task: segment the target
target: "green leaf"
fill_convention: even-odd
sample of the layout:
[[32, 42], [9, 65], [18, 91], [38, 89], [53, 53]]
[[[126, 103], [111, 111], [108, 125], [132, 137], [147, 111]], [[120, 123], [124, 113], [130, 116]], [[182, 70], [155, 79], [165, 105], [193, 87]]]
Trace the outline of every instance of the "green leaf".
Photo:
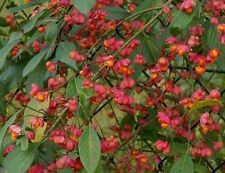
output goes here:
[[74, 82], [75, 86], [74, 91], [76, 96], [78, 96], [82, 93], [85, 93], [85, 89], [83, 88], [82, 79], [77, 77], [74, 79]]
[[162, 1], [158, 0], [150, 0], [152, 1], [148, 0], [145, 0], [143, 1], [137, 6], [133, 12], [133, 14], [137, 13], [148, 8], [156, 6], [156, 5], [159, 6], [159, 4], [162, 4]]
[[25, 83], [26, 84], [26, 88], [27, 94], [30, 90], [31, 86], [32, 83], [36, 83], [39, 87], [43, 87], [43, 84], [46, 78], [46, 75], [48, 78], [49, 72], [48, 74], [47, 69], [44, 62], [42, 62], [36, 67], [35, 72], [36, 73], [31, 73], [29, 74]]
[[15, 122], [16, 118], [21, 112], [23, 109], [20, 109], [20, 110], [15, 113], [15, 114], [10, 117], [10, 118], [1, 129], [0, 132], [0, 146], [2, 149], [3, 140], [5, 135], [7, 131], [10, 126], [11, 125]]
[[133, 13], [137, 13], [149, 7], [152, 3], [152, 2], [148, 0], [145, 0], [139, 4], [135, 9]]
[[71, 98], [75, 96], [75, 89], [74, 91], [75, 85], [74, 80], [70, 80], [68, 83], [67, 87], [66, 88], [66, 98]]
[[95, 173], [105, 173], [102, 161], [100, 158], [99, 163], [95, 171]]
[[10, 8], [9, 10], [11, 13], [15, 13], [28, 8], [32, 7], [36, 5], [38, 5], [42, 3], [48, 1], [46, 0], [31, 0], [33, 1], [25, 4], [22, 4], [18, 6]]
[[118, 20], [123, 19], [129, 16], [131, 14], [129, 13], [124, 9], [120, 7], [104, 7], [103, 9], [108, 12], [107, 18], [105, 19], [110, 20]]
[[9, 25], [2, 16], [1, 18], [0, 16], [0, 27], [5, 27], [9, 26]]
[[[0, 48], [5, 47], [3, 46], [7, 43], [8, 39], [4, 38], [1, 38], [0, 41]], [[4, 31], [0, 30], [0, 34], [1, 34], [5, 35], [2, 33]], [[6, 35], [7, 35], [7, 34], [6, 33]]]
[[76, 49], [76, 48], [73, 44], [67, 41], [63, 42], [61, 42], [57, 48], [56, 53], [56, 59], [62, 62], [71, 67], [75, 70], [79, 70], [78, 69], [76, 62], [69, 57], [70, 50], [71, 51]]
[[192, 159], [189, 154], [186, 153], [182, 155], [180, 159], [176, 161], [176, 162], [172, 167], [170, 170], [170, 173], [194, 173], [194, 168]]
[[82, 25], [74, 25], [71, 30], [70, 29], [69, 35], [71, 35], [71, 36], [76, 34], [78, 31], [82, 29]]
[[13, 151], [7, 156], [3, 162], [3, 166], [7, 171], [9, 173], [25, 173], [26, 171], [31, 165], [35, 157], [37, 150], [38, 145], [30, 145], [28, 150], [24, 151], [21, 151], [19, 146], [15, 147]]
[[71, 0], [72, 3], [74, 7], [78, 9], [81, 13], [87, 16], [88, 16], [89, 11], [93, 8], [96, 3], [96, 0], [81, 0], [83, 1], [79, 0]]
[[38, 20], [46, 11], [45, 12], [44, 10], [40, 12], [32, 18], [28, 20], [28, 21], [22, 28], [24, 32], [25, 33], [26, 33], [32, 30], [35, 26]]
[[85, 120], [89, 115], [90, 110], [90, 106], [88, 98], [92, 95], [92, 90], [87, 89], [83, 88], [82, 79], [77, 77], [73, 78], [75, 79], [70, 80], [67, 86], [66, 91], [66, 96], [67, 98], [78, 97], [79, 99], [79, 106], [78, 110], [76, 114], [82, 119]]
[[45, 40], [49, 43], [51, 43], [54, 38], [57, 37], [58, 29], [58, 24], [56, 22], [52, 22], [48, 25], [47, 30], [45, 36]]
[[208, 29], [204, 32], [203, 36], [204, 44], [206, 44], [210, 49], [215, 48], [219, 48], [220, 46], [219, 39], [218, 41], [219, 35], [219, 34], [215, 26], [208, 22], [204, 24], [204, 28], [205, 27]]
[[[220, 68], [223, 69], [225, 68], [225, 58], [224, 60], [225, 53], [225, 49], [224, 45], [221, 44], [219, 40], [219, 34], [216, 28], [217, 27], [213, 25], [208, 21], [204, 23], [204, 27], [208, 29], [204, 32], [203, 36], [203, 40], [202, 42], [205, 46], [206, 47], [210, 49], [214, 49], [215, 48], [220, 50], [221, 54], [218, 58], [217, 63]], [[208, 51], [207, 49], [206, 51]]]
[[22, 72], [24, 67], [26, 63], [26, 61], [21, 61], [19, 60], [15, 62], [11, 58], [7, 58], [4, 67], [0, 73], [0, 79], [1, 87], [0, 85], [1, 90], [0, 94], [0, 98], [4, 96], [13, 88], [17, 85], [16, 84], [22, 80]]
[[79, 98], [79, 107], [77, 112], [77, 116], [81, 118], [83, 120], [87, 119], [89, 115], [90, 111], [90, 106], [88, 98], [87, 100], [87, 95], [83, 93], [80, 93]]
[[63, 168], [65, 169], [61, 169], [57, 170], [57, 173], [73, 173], [72, 169], [68, 168]]
[[[102, 160], [100, 159], [99, 163], [95, 171], [95, 173], [106, 173], [106, 171], [104, 169]], [[84, 169], [83, 169], [78, 173], [86, 173], [88, 172]]]
[[[150, 57], [145, 55], [148, 54], [149, 56], [149, 50], [146, 46], [147, 45], [143, 43], [145, 42], [140, 42], [142, 43], [141, 46], [138, 47], [138, 49], [134, 50], [132, 54], [131, 55], [131, 66], [134, 70], [135, 72], [132, 76], [132, 77], [134, 80], [138, 80], [138, 79], [141, 75], [144, 68], [144, 67], [141, 66], [135, 63], [134, 63], [136, 55], [140, 53], [141, 52], [143, 52], [143, 56], [146, 57]], [[145, 49], [147, 48], [147, 50]]]
[[26, 151], [27, 150], [29, 146], [29, 142], [27, 137], [25, 136], [22, 137], [16, 141], [19, 143], [19, 144], [22, 151]]
[[84, 166], [84, 167], [87, 172], [88, 173], [94, 173], [98, 165], [100, 157], [100, 141], [98, 136], [96, 132], [92, 127], [90, 124], [84, 131], [80, 139], [79, 146], [78, 145], [80, 156], [81, 161]]
[[[146, 128], [140, 132], [140, 136], [142, 139], [143, 140], [147, 140], [156, 141], [158, 139], [163, 137], [163, 136], [161, 132], [160, 124], [158, 123], [154, 123], [149, 125]], [[149, 114], [147, 115], [149, 115], [146, 119], [146, 120], [150, 120], [155, 118], [157, 114], [157, 109], [153, 108], [149, 108], [149, 111], [148, 109]], [[143, 116], [141, 116], [138, 118], [143, 118]]]
[[37, 3], [31, 2], [30, 3], [22, 4], [21, 5], [10, 8], [9, 7], [9, 11], [12, 13], [15, 13], [20, 11], [31, 7], [35, 5], [37, 5]]
[[5, 158], [3, 154], [4, 149], [11, 144], [12, 144], [12, 140], [10, 136], [11, 135], [7, 135], [7, 137], [6, 135], [3, 141], [3, 145], [2, 143], [3, 146], [0, 150], [0, 164], [2, 167], [2, 162], [3, 162]]
[[131, 56], [131, 62], [132, 67], [135, 71], [135, 72], [132, 77], [136, 80], [141, 76], [142, 72], [144, 69], [145, 68], [141, 66], [134, 63], [135, 56], [138, 54], [142, 54], [145, 58], [148, 64], [154, 64], [159, 57], [160, 56], [159, 51], [160, 48], [159, 47], [153, 40], [154, 38], [151, 36], [141, 35], [137, 38], [141, 41], [141, 45], [137, 48], [139, 49], [134, 50], [134, 51]]
[[27, 76], [28, 74], [34, 70], [45, 56], [47, 52], [48, 49], [43, 49], [43, 50], [33, 57], [25, 67], [23, 71], [23, 77]]
[[61, 28], [58, 25], [54, 20], [53, 22], [51, 22], [48, 26], [47, 31], [45, 35], [45, 39], [47, 42], [48, 51], [46, 55], [46, 58], [44, 59], [48, 59], [51, 56], [55, 49], [55, 43], [59, 32]]
[[121, 121], [120, 125], [122, 126], [120, 127], [124, 127], [124, 125], [128, 124], [132, 126], [133, 127], [136, 123], [134, 116], [128, 114], [126, 115], [125, 115]]
[[66, 88], [66, 98], [71, 98], [75, 96], [76, 94], [76, 84], [74, 80], [70, 80], [68, 83], [67, 87]]
[[204, 166], [197, 163], [195, 163], [194, 166], [195, 173], [208, 173], [208, 169]]
[[193, 12], [191, 13], [193, 14], [188, 14], [183, 11], [184, 10], [179, 10], [175, 12], [172, 23], [170, 25], [170, 30], [171, 34], [175, 35], [175, 36], [179, 34], [191, 23], [193, 19], [196, 15], [198, 11], [198, 5], [195, 6], [197, 7], [195, 7]]
[[12, 33], [8, 42], [4, 47], [0, 49], [0, 70], [4, 67], [6, 60], [6, 58], [11, 49], [17, 45], [20, 41], [20, 40], [22, 37], [22, 33], [18, 32], [13, 32], [15, 33]]
[[60, 147], [55, 144], [55, 143], [48, 141], [45, 142], [40, 144], [39, 148], [40, 154], [39, 152], [38, 159], [39, 163], [43, 165], [44, 166], [48, 166], [48, 163], [53, 163], [55, 160], [55, 156], [57, 155], [57, 151], [60, 150]]
[[61, 27], [65, 26], [62, 24], [63, 25], [59, 25], [55, 22], [57, 21], [52, 21], [48, 26], [47, 31], [45, 35], [45, 39], [47, 42], [48, 51], [45, 59], [48, 59], [52, 54], [54, 52], [56, 48], [56, 43], [55, 45], [58, 35], [58, 34], [61, 29]]
[[45, 34], [45, 33], [37, 31], [35, 33], [31, 35], [31, 38], [30, 36], [26, 43], [26, 46], [28, 47], [34, 42], [32, 41], [38, 40], [42, 40]]
[[188, 147], [188, 145], [183, 143], [175, 142], [171, 144], [170, 147], [170, 151], [169, 155], [172, 156], [176, 156], [174, 155], [185, 153], [183, 152], [187, 151]]
[[6, 101], [2, 99], [0, 101], [0, 114], [5, 114], [5, 105]]
[[[146, 56], [146, 59], [148, 63], [152, 64], [156, 62], [160, 55], [159, 49], [160, 51], [160, 49], [156, 43], [153, 39], [154, 38], [149, 38], [151, 37], [147, 38], [146, 39], [146, 44], [147, 44], [146, 46], [148, 47], [149, 51], [145, 50], [148, 52], [149, 52], [149, 56]], [[145, 52], [144, 49], [143, 52]]]

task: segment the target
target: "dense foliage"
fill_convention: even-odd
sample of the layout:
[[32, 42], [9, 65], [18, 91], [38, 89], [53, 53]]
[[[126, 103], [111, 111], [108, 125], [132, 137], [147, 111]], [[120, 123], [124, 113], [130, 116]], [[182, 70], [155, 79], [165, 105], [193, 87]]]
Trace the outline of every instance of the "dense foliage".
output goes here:
[[4, 173], [69, 173], [73, 172], [88, 173], [105, 173], [109, 172], [128, 173], [163, 173], [220, 173], [225, 172], [225, 111], [224, 107], [225, 77], [225, 0], [62, 0], [26, 0], [22, 1], [2, 0], [0, 6], [0, 139], [1, 150], [0, 163]]

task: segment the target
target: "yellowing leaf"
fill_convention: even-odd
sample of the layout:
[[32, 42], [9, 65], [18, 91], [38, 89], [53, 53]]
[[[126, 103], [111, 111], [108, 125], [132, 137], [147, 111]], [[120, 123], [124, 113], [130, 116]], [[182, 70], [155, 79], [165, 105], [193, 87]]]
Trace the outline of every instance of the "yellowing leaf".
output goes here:
[[34, 143], [37, 143], [41, 141], [42, 140], [44, 136], [43, 136], [45, 132], [47, 125], [47, 123], [44, 123], [44, 126], [36, 129], [35, 132], [35, 139], [31, 141]]
[[[25, 110], [24, 115], [24, 119], [23, 128], [25, 129], [27, 127], [31, 128], [30, 123], [29, 125], [29, 120], [34, 117], [42, 117], [46, 114], [44, 112], [48, 109], [49, 105], [49, 99], [43, 102], [39, 102], [34, 98], [32, 99], [31, 99], [27, 106], [28, 106]], [[44, 126], [36, 129], [34, 129], [35, 135], [35, 139], [31, 141], [34, 143], [37, 143], [41, 141], [45, 132], [47, 125], [47, 123], [44, 123]]]
[[194, 101], [190, 110], [190, 112], [193, 112], [199, 109], [206, 108], [204, 107], [218, 106], [222, 107], [223, 105], [220, 101], [211, 99], [207, 99], [209, 100], [199, 101]]

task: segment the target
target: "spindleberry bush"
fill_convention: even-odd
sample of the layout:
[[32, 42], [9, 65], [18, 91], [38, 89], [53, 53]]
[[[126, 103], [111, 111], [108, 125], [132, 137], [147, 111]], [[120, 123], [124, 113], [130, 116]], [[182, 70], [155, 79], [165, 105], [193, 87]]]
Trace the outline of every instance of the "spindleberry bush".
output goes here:
[[26, 0], [22, 1], [2, 0], [0, 6], [0, 152], [0, 164], [4, 173], [125, 173], [220, 173], [225, 172], [225, 114], [224, 104], [225, 82], [225, 0]]

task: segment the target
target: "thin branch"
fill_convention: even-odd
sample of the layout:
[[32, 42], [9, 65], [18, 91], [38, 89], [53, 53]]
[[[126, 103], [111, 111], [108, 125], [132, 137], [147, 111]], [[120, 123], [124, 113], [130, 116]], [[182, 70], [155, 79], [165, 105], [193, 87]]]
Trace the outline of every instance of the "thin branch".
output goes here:
[[[208, 163], [210, 162], [206, 160], [205, 162], [208, 167], [208, 169], [209, 167], [211, 171], [215, 171], [214, 170], [214, 169], [210, 163]], [[211, 172], [211, 173], [212, 173], [213, 172]]]
[[157, 169], [156, 173], [161, 173], [159, 172], [163, 171], [163, 164], [167, 159], [167, 157], [164, 158], [159, 162], [158, 167], [158, 171]]
[[137, 130], [130, 135], [129, 138], [122, 143], [121, 144], [112, 154], [109, 154], [105, 161], [105, 164], [108, 165], [110, 160], [111, 160], [118, 151], [127, 144], [138, 134], [149, 125], [157, 119], [155, 118], [152, 119], [143, 125], [138, 127]]
[[45, 141], [48, 137], [50, 133], [56, 126], [61, 120], [63, 116], [66, 112], [68, 108], [64, 108], [63, 111], [62, 109], [56, 120], [54, 123], [46, 133], [43, 138], [42, 142], [46, 142]]
[[[142, 28], [137, 32], [129, 39], [124, 43], [122, 47], [120, 47], [120, 49], [116, 51], [113, 55], [113, 57], [116, 57], [125, 47], [129, 45], [129, 43], [133, 40], [140, 34], [151, 24], [160, 16], [163, 14], [163, 10], [160, 10], [156, 15], [143, 26], [143, 28]], [[170, 0], [162, 7], [164, 7], [170, 4], [172, 0]]]
[[[150, 95], [155, 97], [154, 93], [156, 93], [155, 89], [148, 87], [147, 87], [143, 84], [139, 82], [139, 83], [136, 84], [141, 87], [143, 89], [148, 91]], [[172, 101], [177, 102], [179, 101], [179, 98], [175, 96], [167, 94], [164, 94], [162, 93], [165, 98]]]
[[0, 13], [2, 11], [5, 4], [7, 0], [4, 0], [0, 8]]
[[27, 105], [23, 106], [23, 107], [31, 110], [38, 113], [43, 115], [47, 115], [47, 112], [44, 110], [43, 109], [37, 110]]
[[5, 108], [11, 103], [18, 92], [22, 89], [23, 85], [26, 80], [26, 78], [22, 78], [20, 84], [19, 85], [11, 97], [7, 102], [5, 106]]
[[117, 117], [115, 112], [111, 103], [109, 103], [111, 109], [114, 117], [116, 121], [116, 122], [118, 125], [119, 127], [120, 125], [120, 123]]
[[224, 164], [225, 166], [225, 159], [219, 166], [214, 169], [211, 173], [216, 173]]
[[106, 106], [112, 101], [112, 98], [109, 99], [101, 106], [96, 110], [90, 118], [92, 118], [98, 113]]
[[[206, 69], [207, 70], [204, 72], [213, 73], [225, 74], [225, 70], [213, 69]], [[174, 68], [180, 70], [185, 70], [189, 71], [190, 69], [189, 67], [177, 66], [171, 66], [171, 68]], [[192, 68], [191, 69], [193, 71], [196, 69]]]
[[[161, 9], [166, 6], [164, 5], [165, 6], [155, 7], [149, 8], [141, 11], [137, 13], [131, 15], [126, 18], [118, 23], [116, 26], [116, 29], [122, 24], [126, 21], [128, 21], [130, 19], [143, 14], [150, 11]], [[101, 38], [97, 40], [94, 44], [89, 50], [86, 55], [88, 56], [92, 51], [95, 47], [95, 46], [99, 45], [97, 44], [103, 39]], [[109, 31], [107, 32], [103, 35], [103, 38], [109, 34], [111, 32]]]
[[154, 11], [152, 10], [157, 10], [161, 9], [165, 7], [165, 5], [157, 7], [154, 7], [148, 8], [137, 13], [135, 13], [129, 16], [123, 20], [118, 23], [116, 27], [120, 26], [120, 25], [126, 21], [128, 21], [128, 20], [143, 14], [147, 12]]

